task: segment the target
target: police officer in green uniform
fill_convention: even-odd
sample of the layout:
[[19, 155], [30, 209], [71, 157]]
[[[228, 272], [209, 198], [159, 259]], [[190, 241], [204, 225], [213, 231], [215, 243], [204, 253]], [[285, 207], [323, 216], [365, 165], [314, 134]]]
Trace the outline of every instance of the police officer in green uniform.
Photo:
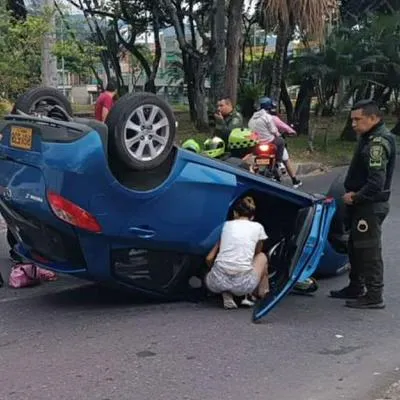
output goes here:
[[217, 111], [214, 115], [215, 119], [215, 135], [223, 139], [227, 147], [228, 144], [228, 140], [230, 132], [234, 129], [243, 127], [243, 119], [240, 113], [234, 109], [234, 107], [230, 98], [223, 98], [218, 101], [218, 106]]
[[359, 137], [358, 145], [356, 149], [344, 183], [346, 192], [343, 199], [347, 207], [348, 223], [350, 234], [348, 246], [349, 258], [351, 267], [349, 285], [342, 289], [330, 292], [331, 297], [345, 299], [347, 307], [364, 309], [365, 308], [384, 308], [383, 293], [383, 268], [381, 235], [382, 229], [382, 224], [389, 211], [389, 201], [393, 171], [395, 166], [396, 152], [396, 143], [394, 137], [384, 125], [381, 112], [377, 104], [369, 100], [363, 100], [354, 105], [351, 112], [352, 126]]

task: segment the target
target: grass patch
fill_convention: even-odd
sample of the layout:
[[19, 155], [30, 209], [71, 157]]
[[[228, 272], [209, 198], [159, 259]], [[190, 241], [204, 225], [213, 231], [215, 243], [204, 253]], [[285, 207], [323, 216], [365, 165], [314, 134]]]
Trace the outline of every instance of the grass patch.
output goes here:
[[194, 126], [190, 119], [189, 113], [183, 112], [179, 112], [174, 114], [178, 123], [177, 136], [177, 141], [180, 146], [186, 139], [192, 138], [196, 140], [201, 143], [205, 141], [206, 138], [212, 136], [212, 131], [208, 132], [199, 132]]
[[288, 147], [290, 154], [294, 161], [299, 162], [318, 162], [330, 166], [336, 166], [348, 164], [352, 157], [356, 143], [344, 141], [340, 140], [340, 135], [345, 124], [347, 115], [344, 116], [327, 118], [313, 118], [310, 122], [310, 129], [314, 132], [313, 147], [313, 151], [309, 152], [309, 137], [304, 135], [296, 137], [291, 137], [287, 139]]
[[[85, 104], [84, 105], [80, 104], [72, 103], [72, 108], [74, 113], [93, 113], [94, 115], [95, 105], [93, 104], [89, 104], [91, 105]], [[183, 104], [171, 104], [171, 106], [174, 112], [181, 113], [187, 113], [189, 112], [189, 108], [187, 105]]]
[[184, 104], [173, 103], [169, 105], [172, 107], [172, 108], [174, 112], [183, 112], [188, 113], [189, 111], [189, 106], [185, 104]]
[[[341, 141], [339, 138], [346, 121], [347, 115], [335, 117], [313, 118], [310, 122], [310, 127], [315, 133], [313, 146], [315, 151], [309, 152], [309, 139], [307, 136], [289, 137], [287, 141], [289, 152], [294, 162], [317, 162], [331, 167], [349, 164], [352, 157], [356, 143], [354, 142]], [[181, 144], [189, 138], [193, 138], [201, 144], [208, 137], [212, 136], [212, 131], [206, 133], [197, 131], [190, 120], [189, 114], [185, 113], [180, 113], [176, 115], [178, 122], [178, 143]], [[384, 117], [389, 130], [395, 125], [395, 119], [390, 117]], [[400, 144], [400, 138], [397, 143]]]
[[72, 103], [71, 105], [74, 113], [93, 113], [94, 115], [95, 105], [93, 104], [90, 105], [86, 104], [80, 104]]

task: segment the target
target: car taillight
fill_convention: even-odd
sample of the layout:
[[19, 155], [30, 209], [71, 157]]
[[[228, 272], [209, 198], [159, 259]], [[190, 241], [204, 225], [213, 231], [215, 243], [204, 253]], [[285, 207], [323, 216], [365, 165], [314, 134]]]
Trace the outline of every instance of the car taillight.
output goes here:
[[49, 192], [47, 196], [52, 210], [58, 218], [72, 225], [85, 230], [96, 233], [101, 233], [101, 227], [94, 216], [93, 216], [85, 210], [68, 200], [57, 194], [53, 192]]
[[265, 152], [269, 151], [270, 147], [268, 144], [261, 144], [263, 145], [259, 145], [259, 149], [261, 152]]

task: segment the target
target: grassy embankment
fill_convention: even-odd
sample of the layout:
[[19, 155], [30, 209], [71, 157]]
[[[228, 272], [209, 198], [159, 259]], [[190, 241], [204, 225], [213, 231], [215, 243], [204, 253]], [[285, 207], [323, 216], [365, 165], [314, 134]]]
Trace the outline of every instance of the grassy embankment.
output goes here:
[[[292, 137], [287, 139], [288, 147], [291, 157], [296, 162], [318, 162], [328, 166], [336, 166], [348, 164], [352, 156], [355, 144], [354, 142], [345, 142], [338, 139], [345, 124], [347, 115], [329, 118], [313, 118], [310, 122], [311, 129], [315, 132], [314, 139], [314, 152], [308, 152], [309, 145], [308, 142], [309, 138], [306, 136]], [[190, 121], [188, 113], [177, 112], [176, 114], [179, 125], [178, 131], [179, 135], [178, 141], [181, 143], [189, 137], [194, 137], [201, 143], [213, 133], [200, 133], [196, 131]], [[390, 117], [384, 117], [389, 128], [393, 127], [395, 123], [395, 119]]]
[[[313, 118], [310, 123], [311, 129], [315, 132], [313, 153], [308, 151], [309, 146], [308, 142], [309, 138], [304, 136], [288, 138], [288, 146], [292, 159], [297, 162], [311, 161], [323, 163], [324, 165], [335, 166], [346, 164], [350, 161], [355, 144], [341, 141], [338, 138], [345, 122], [346, 114], [341, 116], [329, 118]], [[208, 137], [212, 135], [212, 132], [198, 132], [193, 126], [191, 122], [186, 108], [182, 105], [173, 106], [178, 122], [178, 136], [177, 140], [179, 144], [191, 137], [196, 139], [201, 143]], [[93, 105], [73, 105], [74, 112], [77, 113], [93, 114], [94, 109]], [[388, 128], [392, 128], [396, 120], [392, 117], [385, 117]]]

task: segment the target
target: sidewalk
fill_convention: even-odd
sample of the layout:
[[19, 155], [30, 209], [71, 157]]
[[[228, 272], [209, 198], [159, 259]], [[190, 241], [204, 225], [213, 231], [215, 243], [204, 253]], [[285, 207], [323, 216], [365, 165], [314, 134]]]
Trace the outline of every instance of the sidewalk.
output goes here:
[[329, 169], [321, 163], [313, 162], [294, 162], [294, 167], [297, 176], [305, 176], [314, 174], [318, 174], [326, 172]]

